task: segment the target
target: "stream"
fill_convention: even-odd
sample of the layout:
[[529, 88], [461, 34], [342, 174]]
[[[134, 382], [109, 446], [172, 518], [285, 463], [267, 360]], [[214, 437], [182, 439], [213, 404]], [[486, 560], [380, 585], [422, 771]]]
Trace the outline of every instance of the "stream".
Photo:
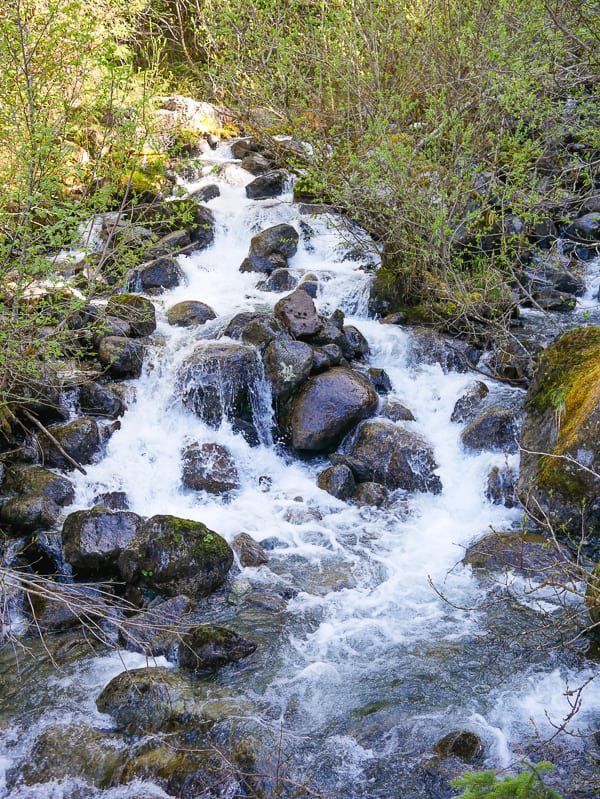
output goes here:
[[[493, 466], [518, 468], [518, 454], [466, 451], [459, 438], [464, 425], [449, 421], [455, 404], [475, 378], [486, 381], [491, 397], [520, 408], [525, 393], [471, 373], [445, 372], [439, 364], [424, 361], [412, 330], [368, 318], [369, 283], [379, 258], [356, 245], [367, 238], [361, 230], [329, 214], [315, 214], [293, 202], [291, 190], [272, 200], [248, 201], [244, 188], [253, 177], [232, 160], [228, 146], [205, 156], [202, 179], [187, 191], [216, 182], [221, 195], [208, 203], [216, 219], [215, 243], [203, 251], [178, 258], [186, 279], [176, 288], [154, 298], [159, 324], [146, 357], [143, 377], [131, 383], [136, 394], [100, 461], [72, 475], [77, 497], [67, 512], [91, 507], [103, 492], [125, 492], [131, 510], [144, 516], [167, 514], [201, 521], [230, 541], [243, 530], [264, 546], [270, 559], [265, 566], [232, 570], [226, 589], [206, 601], [205, 616], [258, 642], [257, 652], [245, 661], [221, 669], [213, 680], [227, 698], [230, 715], [218, 718], [222, 727], [233, 724], [259, 739], [261, 768], [285, 774], [290, 797], [292, 781], [330, 799], [422, 799], [449, 796], [444, 776], [455, 777], [466, 764], [447, 772], [433, 757], [434, 744], [451, 731], [469, 729], [482, 739], [486, 752], [475, 768], [513, 768], [523, 757], [556, 762], [553, 777], [567, 798], [600, 796], [596, 744], [591, 736], [600, 719], [600, 682], [592, 679], [598, 666], [575, 650], [558, 647], [560, 604], [510, 573], [491, 580], [461, 563], [467, 546], [491, 530], [519, 530], [522, 511], [492, 504], [485, 496], [486, 479]], [[300, 232], [300, 246], [289, 267], [294, 276], [318, 275], [317, 311], [329, 315], [339, 307], [370, 343], [369, 365], [385, 369], [392, 383], [391, 397], [411, 409], [416, 421], [402, 423], [432, 444], [443, 489], [440, 495], [396, 492], [386, 507], [361, 506], [341, 501], [317, 488], [316, 477], [329, 463], [325, 457], [297, 458], [270, 436], [270, 396], [262, 397], [261, 444], [253, 448], [225, 422], [215, 431], [183, 407], [175, 389], [177, 371], [199, 342], [220, 336], [234, 313], [272, 308], [281, 295], [256, 287], [263, 275], [238, 271], [254, 233], [284, 221]], [[151, 780], [139, 777], [123, 785], [92, 785], [76, 769], [20, 778], [41, 734], [51, 726], [77, 730], [81, 724], [110, 735], [117, 750], [131, 742], [112, 732], [112, 719], [96, 710], [95, 700], [108, 681], [125, 668], [174, 664], [118, 649], [97, 652], [73, 634], [62, 654], [33, 640], [0, 651], [0, 796], [9, 799], [160, 799], [171, 795]], [[228, 498], [186, 490], [181, 483], [181, 450], [189, 441], [220, 443], [234, 455], [241, 486]], [[166, 322], [166, 310], [178, 301], [200, 300], [214, 308], [218, 318], [196, 328], [173, 327]], [[587, 682], [578, 713], [559, 730], [572, 709], [573, 691]], [[589, 293], [576, 313], [588, 313], [596, 304]], [[537, 324], [534, 311], [525, 323]]]

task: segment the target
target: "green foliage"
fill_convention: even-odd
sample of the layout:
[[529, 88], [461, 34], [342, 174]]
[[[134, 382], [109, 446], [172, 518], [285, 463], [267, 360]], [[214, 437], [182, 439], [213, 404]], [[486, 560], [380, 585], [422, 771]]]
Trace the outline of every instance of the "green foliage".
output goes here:
[[515, 776], [507, 776], [502, 779], [498, 778], [493, 770], [478, 772], [466, 772], [459, 778], [452, 781], [452, 787], [463, 791], [456, 799], [564, 799], [559, 793], [545, 784], [541, 775], [544, 771], [549, 771], [553, 767], [551, 763], [543, 761], [535, 765], [529, 765], [526, 770]]
[[[289, 133], [311, 145], [307, 154], [287, 161], [302, 172], [302, 186], [352, 215], [385, 246], [389, 310], [405, 306], [423, 306], [431, 320], [457, 330], [476, 329], [480, 323], [505, 325], [514, 303], [509, 288], [518, 276], [527, 240], [544, 206], [557, 200], [566, 189], [593, 187], [598, 110], [593, 88], [598, 75], [597, 13], [593, 2], [552, 4], [545, 0], [426, 0], [419, 4], [402, 0], [343, 0], [326, 3], [268, 0], [179, 0], [156, 7], [156, 16], [176, 44], [168, 64], [207, 95], [224, 102], [262, 134]], [[572, 155], [565, 143], [568, 136], [585, 145], [587, 154], [574, 169]], [[539, 170], [544, 161], [554, 164], [550, 176]], [[571, 98], [573, 113], [565, 113], [565, 98]]]
[[28, 385], [40, 375], [44, 363], [79, 354], [78, 344], [68, 322], [95, 293], [101, 273], [102, 254], [95, 269], [79, 265], [79, 271], [58, 259], [61, 251], [74, 246], [86, 252], [87, 241], [81, 239], [82, 225], [107, 208], [120, 208], [134, 178], [147, 131], [144, 121], [145, 97], [140, 80], [132, 72], [130, 55], [124, 43], [136, 5], [101, 0], [89, 7], [80, 0], [6, 0], [0, 20], [0, 342], [0, 405], [17, 403], [28, 394]]

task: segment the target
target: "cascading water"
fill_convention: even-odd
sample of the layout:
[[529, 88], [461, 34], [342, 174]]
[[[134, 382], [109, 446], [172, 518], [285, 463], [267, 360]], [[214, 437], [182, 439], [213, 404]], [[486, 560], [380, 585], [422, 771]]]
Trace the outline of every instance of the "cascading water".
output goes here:
[[[100, 461], [75, 478], [77, 494], [72, 510], [91, 507], [104, 492], [125, 491], [131, 510], [145, 516], [168, 514], [201, 521], [231, 541], [242, 530], [269, 548], [269, 563], [237, 573], [228, 601], [207, 602], [207, 617], [227, 622], [260, 644], [256, 655], [243, 664], [223, 670], [214, 680], [239, 702], [235, 724], [249, 724], [282, 752], [290, 778], [330, 797], [442, 797], [427, 763], [434, 743], [449, 731], [466, 728], [475, 731], [486, 743], [486, 758], [478, 766], [505, 767], [535, 748], [534, 738], [548, 739], [570, 711], [568, 690], [584, 683], [593, 672], [572, 656], [545, 648], [535, 626], [537, 607], [496, 596], [461, 563], [466, 546], [491, 529], [505, 531], [520, 524], [520, 512], [489, 503], [484, 494], [485, 481], [492, 466], [517, 466], [517, 456], [488, 452], [467, 454], [460, 441], [461, 425], [449, 422], [454, 405], [474, 377], [418, 362], [410, 331], [366, 318], [370, 259], [354, 260], [353, 238], [364, 235], [357, 229], [340, 230], [333, 217], [304, 215], [288, 193], [270, 201], [248, 201], [243, 188], [252, 177], [231, 160], [226, 146], [206, 165], [204, 183], [219, 182], [221, 195], [210, 203], [218, 228], [211, 248], [179, 259], [186, 281], [155, 300], [159, 325], [133, 400]], [[394, 397], [412, 410], [416, 421], [402, 423], [432, 444], [443, 492], [397, 496], [385, 509], [344, 503], [317, 488], [315, 475], [327, 465], [326, 459], [298, 460], [270, 442], [270, 398], [266, 384], [257, 380], [254, 410], [261, 432], [259, 446], [251, 447], [225, 419], [216, 430], [182, 405], [178, 382], [182, 366], [196, 348], [220, 336], [234, 313], [272, 308], [280, 296], [256, 287], [262, 275], [238, 271], [254, 233], [281, 222], [293, 224], [301, 235], [299, 251], [289, 265], [294, 275], [317, 274], [321, 288], [315, 304], [325, 314], [340, 308], [370, 343], [370, 364], [387, 370]], [[0, 765], [10, 780], [0, 779], [0, 794], [14, 799], [95, 796], [110, 799], [169, 796], [150, 782], [137, 780], [118, 787], [92, 787], [67, 772], [42, 783], [22, 784], [12, 770], [21, 768], [37, 735], [52, 725], [83, 723], [100, 730], [111, 729], [110, 720], [94, 708], [100, 690], [118, 671], [146, 664], [142, 656], [121, 652], [99, 658], [79, 652], [65, 658], [59, 670], [33, 671], [29, 664], [20, 676], [6, 676], [5, 709], [0, 720]], [[228, 500], [183, 488], [180, 452], [190, 442], [224, 444], [234, 456], [241, 484]], [[214, 308], [218, 318], [194, 329], [168, 326], [165, 309], [186, 299], [200, 300]], [[585, 731], [600, 709], [600, 689], [593, 681], [586, 689], [584, 705], [570, 727]], [[586, 741], [562, 735], [555, 742], [557, 749], [575, 753], [585, 774]], [[501, 390], [490, 380], [491, 395]], [[169, 665], [161, 658], [148, 665]]]

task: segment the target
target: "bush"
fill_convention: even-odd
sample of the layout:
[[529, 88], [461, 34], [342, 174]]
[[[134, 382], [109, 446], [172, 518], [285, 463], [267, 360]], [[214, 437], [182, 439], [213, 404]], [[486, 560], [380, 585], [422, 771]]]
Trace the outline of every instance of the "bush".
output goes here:
[[553, 768], [551, 763], [543, 761], [535, 765], [529, 765], [528, 769], [515, 776], [508, 776], [500, 780], [494, 771], [472, 772], [466, 772], [459, 778], [452, 781], [452, 786], [463, 791], [456, 799], [563, 799], [561, 794], [545, 785], [540, 774]]

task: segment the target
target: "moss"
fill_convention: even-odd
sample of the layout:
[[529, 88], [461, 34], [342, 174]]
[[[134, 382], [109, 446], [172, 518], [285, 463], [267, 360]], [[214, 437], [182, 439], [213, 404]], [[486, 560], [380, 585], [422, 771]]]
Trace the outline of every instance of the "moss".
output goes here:
[[572, 498], [585, 498], [589, 493], [589, 476], [575, 464], [553, 456], [577, 455], [572, 451], [582, 444], [582, 429], [600, 403], [600, 327], [584, 327], [566, 333], [543, 353], [534, 387], [527, 404], [541, 414], [553, 413], [556, 433], [556, 441], [551, 453], [540, 458], [540, 485], [549, 490], [554, 489]]

